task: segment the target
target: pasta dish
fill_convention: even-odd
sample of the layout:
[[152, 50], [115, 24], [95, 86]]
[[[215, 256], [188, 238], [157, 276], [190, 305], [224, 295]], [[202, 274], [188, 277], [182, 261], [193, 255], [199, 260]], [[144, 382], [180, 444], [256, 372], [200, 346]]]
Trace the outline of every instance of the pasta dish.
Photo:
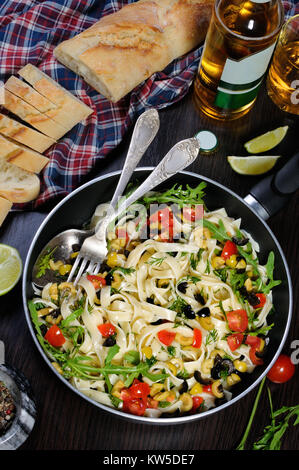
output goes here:
[[[142, 216], [136, 216], [133, 206], [117, 220], [112, 230], [108, 229], [108, 254], [99, 275], [84, 274], [76, 286], [65, 281], [80, 248], [75, 246], [69, 260], [56, 260], [54, 251], [48, 255], [46, 268], [57, 272], [57, 282], [48, 283], [42, 290], [33, 285], [35, 294], [29, 302], [29, 307], [38, 340], [57, 371], [65, 377], [79, 391], [95, 401], [134, 415], [150, 417], [169, 417], [200, 413], [231, 399], [233, 390], [256, 367], [262, 364], [268, 333], [271, 328], [272, 290], [280, 282], [273, 279], [274, 253], [270, 251], [266, 264], [261, 266], [258, 258], [259, 244], [242, 228], [240, 219], [233, 219], [224, 208], [210, 211], [204, 205], [204, 182], [195, 188], [176, 186], [165, 191], [147, 194], [139, 203], [145, 208]], [[90, 223], [96, 223], [96, 215]]]

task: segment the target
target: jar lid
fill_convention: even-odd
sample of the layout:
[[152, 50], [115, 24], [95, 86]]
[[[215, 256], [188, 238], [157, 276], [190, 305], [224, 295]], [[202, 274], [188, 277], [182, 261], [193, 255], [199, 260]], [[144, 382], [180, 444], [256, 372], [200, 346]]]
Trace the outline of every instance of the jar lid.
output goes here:
[[208, 130], [200, 130], [194, 137], [199, 141], [200, 145], [200, 152], [205, 153], [211, 153], [215, 151], [218, 147], [218, 140], [215, 134]]

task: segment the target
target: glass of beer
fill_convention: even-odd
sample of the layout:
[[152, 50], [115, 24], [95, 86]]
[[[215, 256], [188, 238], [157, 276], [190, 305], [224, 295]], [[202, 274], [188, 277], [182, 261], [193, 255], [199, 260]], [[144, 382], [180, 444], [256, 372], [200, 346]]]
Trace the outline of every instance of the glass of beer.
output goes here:
[[267, 88], [268, 94], [274, 103], [282, 110], [299, 116], [299, 14], [289, 19], [282, 28], [277, 45], [269, 71], [267, 79]]

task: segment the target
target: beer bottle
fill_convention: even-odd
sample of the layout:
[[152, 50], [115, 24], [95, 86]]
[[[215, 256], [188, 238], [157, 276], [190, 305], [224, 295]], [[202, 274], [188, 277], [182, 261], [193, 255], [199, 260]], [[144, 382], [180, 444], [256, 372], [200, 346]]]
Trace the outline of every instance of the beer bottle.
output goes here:
[[208, 115], [216, 119], [229, 120], [239, 118], [248, 112], [253, 106], [276, 44], [276, 41], [284, 20], [283, 6], [280, 0], [216, 0], [212, 17], [205, 43], [200, 65], [194, 86], [195, 101], [199, 108]]

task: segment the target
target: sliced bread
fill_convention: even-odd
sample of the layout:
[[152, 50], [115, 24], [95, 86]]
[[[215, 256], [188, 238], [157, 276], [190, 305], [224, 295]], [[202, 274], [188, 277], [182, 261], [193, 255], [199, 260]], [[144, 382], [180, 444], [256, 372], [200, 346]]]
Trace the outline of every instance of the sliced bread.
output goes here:
[[6, 199], [2, 197], [0, 197], [0, 226], [2, 225], [12, 206], [12, 202], [11, 202]]
[[0, 134], [10, 138], [40, 153], [42, 153], [56, 143], [56, 141], [49, 137], [41, 133], [36, 130], [29, 127], [5, 115], [0, 113]]
[[0, 136], [0, 158], [4, 159], [9, 162], [14, 164], [23, 169], [30, 172], [36, 173], [40, 173], [42, 169], [46, 166], [49, 161], [48, 158], [22, 145], [12, 141], [12, 140], [3, 136]]
[[50, 77], [39, 69], [31, 64], [26, 64], [18, 73], [21, 77], [33, 87], [37, 91], [42, 95], [46, 97], [65, 113], [68, 114], [68, 120], [67, 122], [68, 126], [74, 125], [90, 116], [94, 111], [88, 106]]
[[40, 181], [37, 175], [26, 171], [9, 162], [4, 159], [0, 159], [0, 196], [14, 203], [25, 203], [34, 200], [38, 196], [40, 189]]
[[66, 134], [66, 129], [59, 124], [54, 121], [45, 114], [40, 112], [35, 108], [29, 104], [6, 89], [4, 84], [4, 89], [1, 90], [4, 95], [4, 100], [3, 107], [17, 116], [21, 119], [29, 124], [36, 129], [55, 140], [58, 140]]

